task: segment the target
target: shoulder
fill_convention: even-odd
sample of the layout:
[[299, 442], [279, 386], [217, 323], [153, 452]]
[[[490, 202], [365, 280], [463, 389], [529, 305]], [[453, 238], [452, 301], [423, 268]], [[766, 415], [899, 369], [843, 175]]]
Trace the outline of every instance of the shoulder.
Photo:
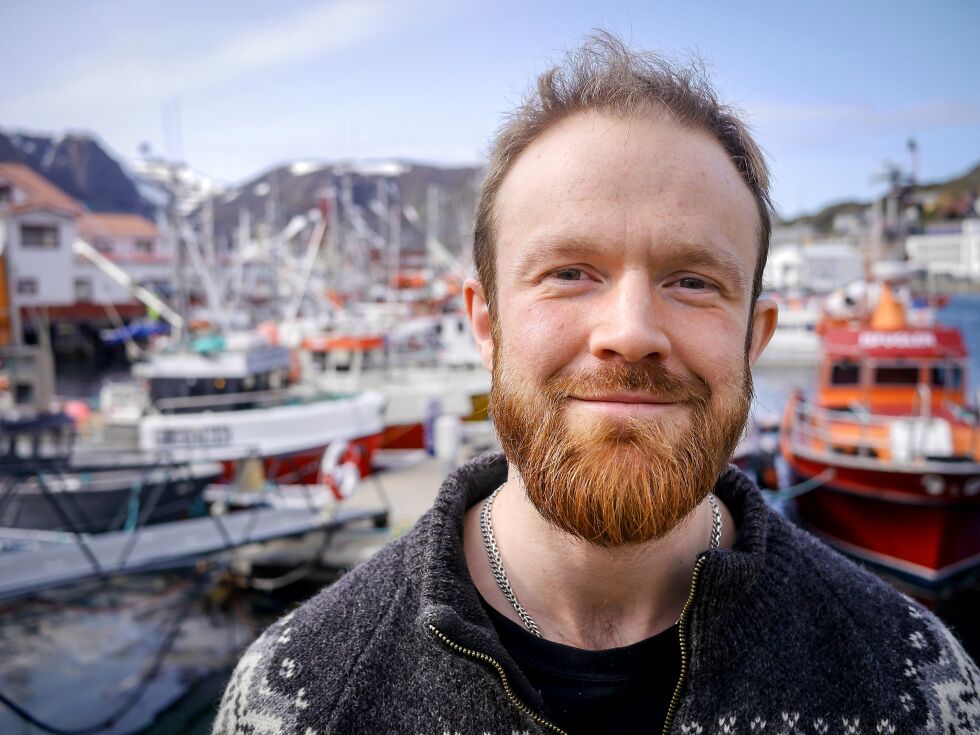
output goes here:
[[795, 595], [795, 635], [819, 642], [821, 653], [814, 652], [813, 662], [822, 661], [842, 689], [850, 687], [879, 712], [891, 712], [880, 721], [915, 723], [916, 732], [980, 733], [980, 672], [953, 633], [929, 611], [879, 578], [849, 560], [803, 530], [780, 518], [774, 531], [790, 542], [780, 551], [795, 571], [791, 586]]
[[301, 733], [309, 719], [329, 721], [335, 707], [354, 677], [359, 662], [379, 639], [399, 635], [407, 626], [417, 607], [410, 602], [416, 584], [408, 571], [414, 538], [412, 533], [395, 541], [268, 628], [242, 655], [224, 692], [213, 730], [214, 735], [247, 732]]

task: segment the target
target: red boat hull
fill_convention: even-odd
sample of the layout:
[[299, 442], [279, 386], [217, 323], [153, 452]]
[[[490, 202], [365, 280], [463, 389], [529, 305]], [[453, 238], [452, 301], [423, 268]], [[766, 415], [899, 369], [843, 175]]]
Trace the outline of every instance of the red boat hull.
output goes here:
[[[262, 457], [265, 474], [268, 479], [287, 484], [315, 484], [319, 479], [320, 463], [325, 447], [314, 447], [286, 455]], [[363, 478], [372, 473], [372, 461], [374, 453], [381, 445], [382, 436], [377, 434], [352, 440], [348, 444]], [[225, 482], [233, 482], [237, 469], [238, 461], [223, 462], [225, 471], [223, 478]]]
[[426, 435], [425, 426], [421, 423], [389, 426], [385, 428], [380, 445], [386, 449], [426, 449]]
[[[958, 490], [973, 478], [960, 475], [930, 475], [934, 484], [942, 480], [946, 488], [961, 497], [936, 497], [923, 490], [923, 474], [888, 472], [834, 466], [834, 477], [829, 483], [796, 498], [800, 518], [807, 527], [844, 552], [896, 574], [917, 584], [932, 587], [942, 585], [980, 564], [980, 498], [963, 497]], [[795, 457], [787, 457], [796, 483], [819, 476], [829, 466]]]

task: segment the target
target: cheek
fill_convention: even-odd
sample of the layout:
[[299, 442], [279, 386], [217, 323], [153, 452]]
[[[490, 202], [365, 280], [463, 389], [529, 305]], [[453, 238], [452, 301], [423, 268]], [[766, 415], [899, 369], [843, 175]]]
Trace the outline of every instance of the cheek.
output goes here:
[[549, 374], [569, 361], [578, 351], [584, 326], [581, 319], [576, 319], [570, 308], [555, 301], [541, 301], [521, 306], [516, 303], [501, 322], [504, 348], [520, 357], [523, 365], [533, 372]]
[[707, 315], [678, 321], [670, 336], [673, 352], [687, 368], [713, 385], [728, 382], [742, 371], [744, 364], [746, 324], [736, 322], [723, 316]]

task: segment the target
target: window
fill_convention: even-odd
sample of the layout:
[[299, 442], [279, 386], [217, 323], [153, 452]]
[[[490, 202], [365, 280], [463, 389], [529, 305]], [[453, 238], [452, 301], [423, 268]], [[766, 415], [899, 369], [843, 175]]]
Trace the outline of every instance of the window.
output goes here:
[[6, 184], [0, 184], [0, 203], [7, 203], [11, 202], [13, 198], [13, 194], [12, 187]]
[[110, 253], [113, 249], [113, 245], [111, 241], [105, 238], [96, 238], [93, 244], [94, 244], [95, 249], [102, 253]]
[[153, 251], [153, 241], [145, 239], [135, 240], [134, 247], [137, 252], [143, 254], [151, 254]]
[[931, 368], [931, 385], [934, 387], [945, 388], [955, 390], [962, 388], [962, 367], [955, 365], [938, 365]]
[[833, 385], [858, 385], [860, 376], [860, 364], [846, 360], [837, 362], [832, 365], [830, 382]]
[[892, 366], [880, 366], [875, 369], [874, 382], [879, 385], [913, 386], [918, 384], [919, 370], [918, 366], [912, 365], [910, 366], [898, 365]]
[[38, 291], [38, 281], [34, 278], [22, 278], [17, 280], [16, 290], [19, 295], [37, 295]]
[[20, 227], [21, 239], [21, 246], [26, 247], [51, 248], [57, 248], [59, 243], [58, 230], [57, 226], [37, 225], [29, 225], [25, 224]]
[[19, 405], [33, 402], [34, 398], [34, 386], [28, 382], [16, 382], [14, 385], [14, 402]]
[[87, 278], [76, 278], [74, 282], [75, 294], [75, 302], [91, 302], [93, 299], [93, 288], [91, 279]]

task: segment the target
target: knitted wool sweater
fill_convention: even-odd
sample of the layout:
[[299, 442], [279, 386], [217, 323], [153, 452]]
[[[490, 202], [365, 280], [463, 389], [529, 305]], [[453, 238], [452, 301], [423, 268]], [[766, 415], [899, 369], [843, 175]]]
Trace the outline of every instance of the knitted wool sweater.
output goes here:
[[[980, 733], [980, 672], [948, 630], [931, 614], [769, 510], [752, 482], [733, 468], [722, 475], [715, 489], [739, 525], [735, 548], [705, 551], [698, 559], [690, 604], [680, 622], [684, 669], [664, 731], [681, 735], [792, 735], [943, 733], [947, 735]], [[269, 628], [242, 657], [222, 699], [213, 732], [222, 735], [330, 735], [342, 733], [437, 735], [504, 735], [563, 732], [549, 721], [548, 709], [501, 644], [468, 573], [462, 550], [463, 513], [506, 479], [506, 464], [500, 455], [485, 455], [460, 468], [446, 480], [432, 509], [409, 532]]]

